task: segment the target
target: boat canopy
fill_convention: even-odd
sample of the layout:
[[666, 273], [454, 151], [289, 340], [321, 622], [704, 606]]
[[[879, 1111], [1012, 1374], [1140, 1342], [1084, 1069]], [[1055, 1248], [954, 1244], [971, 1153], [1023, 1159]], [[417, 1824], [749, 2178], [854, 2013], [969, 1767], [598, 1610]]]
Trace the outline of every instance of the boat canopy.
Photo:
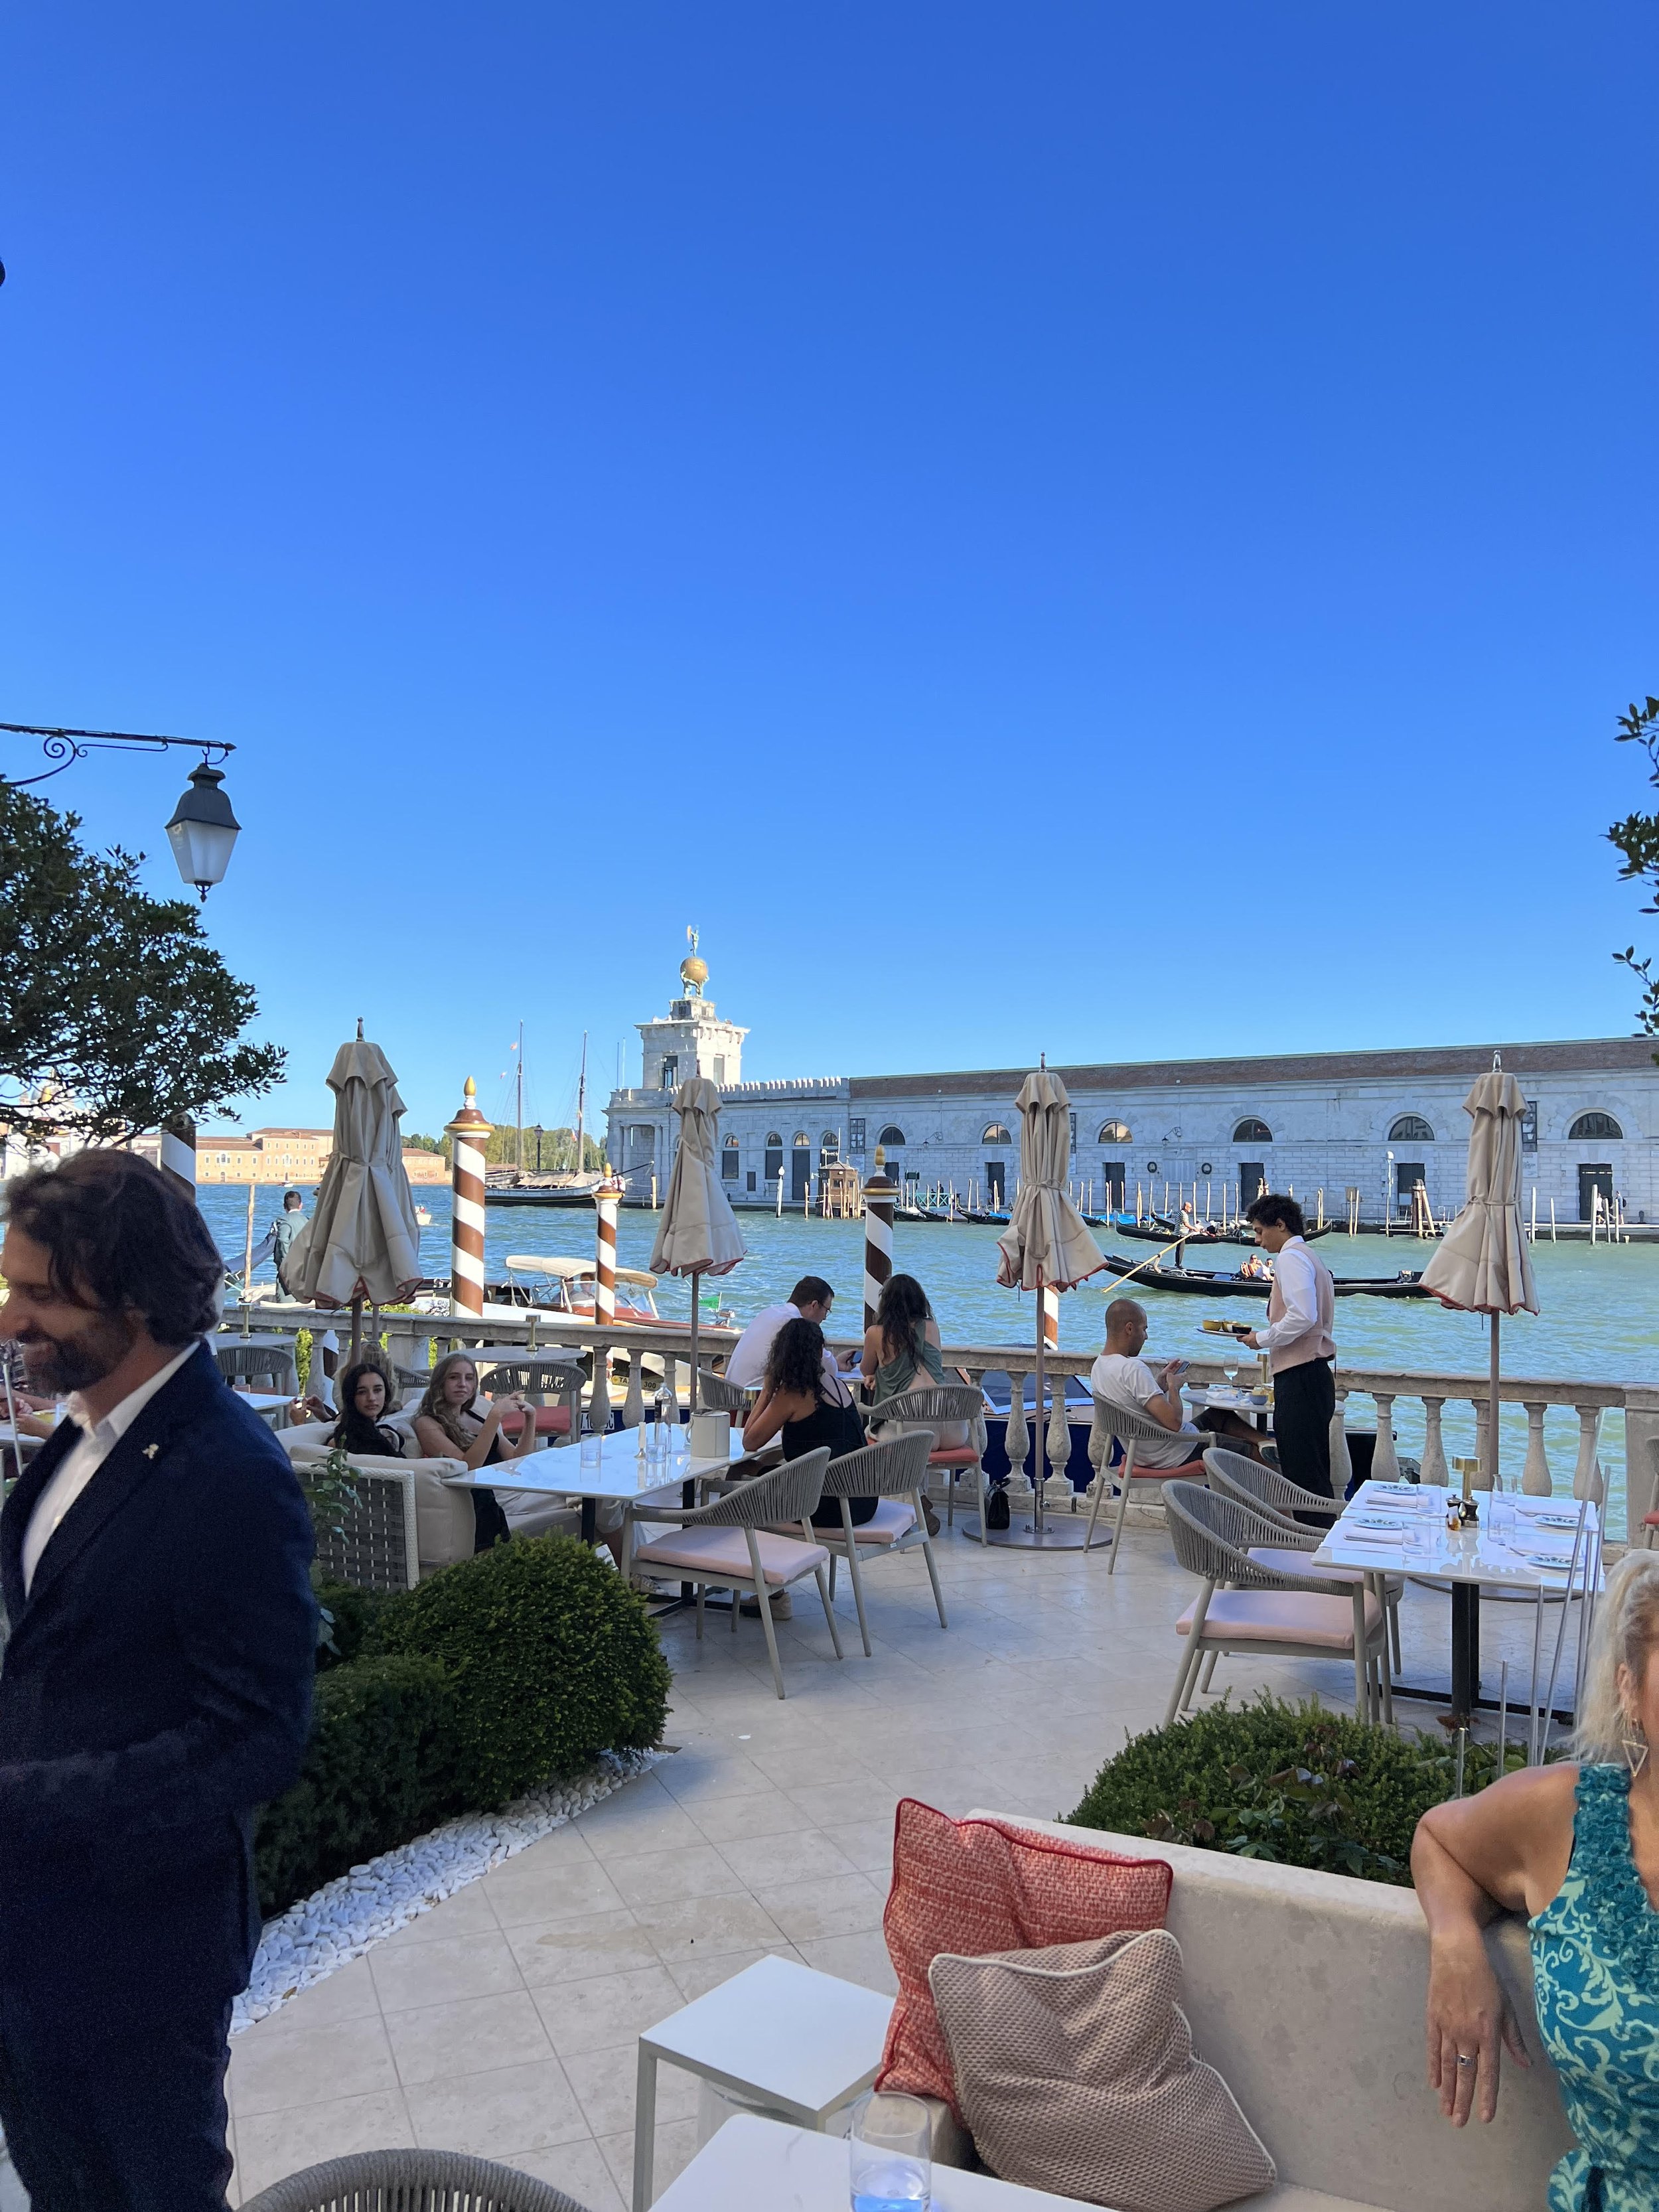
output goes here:
[[[596, 1277], [597, 1263], [593, 1257], [581, 1258], [561, 1256], [520, 1255], [507, 1256], [504, 1264], [509, 1276], [525, 1275], [538, 1279], [574, 1280]], [[654, 1291], [660, 1279], [649, 1272], [619, 1266], [614, 1270], [617, 1282]]]

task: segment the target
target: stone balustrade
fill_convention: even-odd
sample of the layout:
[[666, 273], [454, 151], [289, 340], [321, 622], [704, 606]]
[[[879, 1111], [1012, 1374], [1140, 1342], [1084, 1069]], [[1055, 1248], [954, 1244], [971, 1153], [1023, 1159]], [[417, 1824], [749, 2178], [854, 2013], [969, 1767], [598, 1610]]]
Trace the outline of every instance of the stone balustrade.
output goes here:
[[[1642, 1516], [1659, 1504], [1659, 1386], [1505, 1376], [1500, 1385], [1500, 1404], [1523, 1411], [1526, 1425], [1504, 1423], [1499, 1473], [1506, 1486], [1549, 1495], [1571, 1454], [1571, 1494], [1601, 1500], [1622, 1470], [1627, 1538], [1643, 1541]], [[672, 1389], [684, 1387], [690, 1346], [689, 1324], [629, 1327], [528, 1314], [521, 1320], [384, 1312], [378, 1318], [396, 1364], [420, 1370], [451, 1348], [512, 1344], [536, 1352], [564, 1348], [584, 1364], [588, 1422], [606, 1425], [613, 1407], [611, 1364], [616, 1352], [629, 1354], [620, 1411], [623, 1426], [635, 1426], [644, 1416], [647, 1383], [639, 1354], [649, 1355]], [[1443, 1481], [1458, 1444], [1478, 1455], [1487, 1416], [1486, 1376], [1339, 1366], [1332, 1459], [1340, 1489], [1348, 1465], [1347, 1428], [1375, 1428], [1374, 1474], [1382, 1480], [1396, 1472], [1401, 1449], [1418, 1458], [1425, 1481]], [[1030, 1437], [1024, 1389], [1035, 1367], [1034, 1346], [945, 1345], [943, 1361], [981, 1386], [988, 1376], [1006, 1376], [1012, 1388], [1006, 1447], [1012, 1464], [1022, 1464]], [[225, 1328], [346, 1328], [349, 1319], [341, 1313], [266, 1308], [228, 1308]], [[1188, 1377], [1194, 1383], [1220, 1383], [1230, 1367], [1245, 1382], [1255, 1373], [1255, 1357], [1242, 1349], [1236, 1358], [1194, 1357]], [[1050, 1466], [1063, 1468], [1069, 1452], [1066, 1413], [1058, 1391], [1050, 1395], [1047, 1442]], [[723, 1357], [737, 1341], [736, 1330], [705, 1325], [699, 1329], [699, 1358], [705, 1364]], [[1087, 1376], [1095, 1352], [1059, 1351], [1044, 1357], [1049, 1376]], [[861, 1341], [836, 1336], [829, 1340], [843, 1355], [858, 1350]], [[1448, 1451], [1449, 1418], [1455, 1431]]]

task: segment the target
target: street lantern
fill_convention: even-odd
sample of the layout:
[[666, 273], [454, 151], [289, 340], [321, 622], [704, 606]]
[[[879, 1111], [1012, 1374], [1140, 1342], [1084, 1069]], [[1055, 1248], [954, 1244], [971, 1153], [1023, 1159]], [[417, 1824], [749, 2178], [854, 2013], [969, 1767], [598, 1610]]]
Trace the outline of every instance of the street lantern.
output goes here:
[[195, 886], [204, 902], [210, 888], [222, 882], [240, 828], [222, 787], [223, 773], [204, 762], [191, 774], [166, 830], [182, 879]]

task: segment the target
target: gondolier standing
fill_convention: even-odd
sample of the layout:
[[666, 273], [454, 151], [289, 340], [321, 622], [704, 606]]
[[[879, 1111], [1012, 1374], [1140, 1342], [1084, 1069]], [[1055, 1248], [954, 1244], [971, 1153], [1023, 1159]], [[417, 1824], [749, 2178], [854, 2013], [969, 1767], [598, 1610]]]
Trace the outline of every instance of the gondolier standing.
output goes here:
[[1273, 1380], [1273, 1432], [1282, 1473], [1310, 1491], [1331, 1498], [1330, 1425], [1334, 1409], [1334, 1284], [1330, 1272], [1304, 1241], [1305, 1221], [1300, 1206], [1289, 1195], [1267, 1193], [1257, 1198], [1246, 1211], [1260, 1245], [1273, 1256], [1274, 1273], [1266, 1328], [1247, 1332], [1242, 1341], [1269, 1354]]

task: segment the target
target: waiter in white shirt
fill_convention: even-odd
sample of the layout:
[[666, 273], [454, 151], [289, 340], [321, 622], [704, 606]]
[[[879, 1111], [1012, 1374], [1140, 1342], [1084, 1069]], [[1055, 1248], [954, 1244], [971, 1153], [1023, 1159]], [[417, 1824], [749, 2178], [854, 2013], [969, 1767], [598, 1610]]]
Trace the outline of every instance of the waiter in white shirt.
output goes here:
[[1331, 1498], [1330, 1426], [1334, 1410], [1334, 1282], [1329, 1271], [1304, 1240], [1305, 1220], [1300, 1206], [1289, 1195], [1269, 1193], [1257, 1198], [1246, 1211], [1260, 1245], [1274, 1257], [1274, 1272], [1267, 1328], [1245, 1334], [1243, 1343], [1269, 1354], [1273, 1380], [1273, 1432], [1282, 1473], [1310, 1491]]
[[[765, 1307], [750, 1320], [726, 1362], [726, 1379], [739, 1388], [757, 1388], [763, 1382], [768, 1360], [775, 1340], [786, 1322], [801, 1317], [826, 1328], [835, 1292], [825, 1279], [809, 1274], [796, 1283], [788, 1300]], [[834, 1353], [826, 1347], [823, 1355], [824, 1371], [833, 1379], [841, 1373]]]

